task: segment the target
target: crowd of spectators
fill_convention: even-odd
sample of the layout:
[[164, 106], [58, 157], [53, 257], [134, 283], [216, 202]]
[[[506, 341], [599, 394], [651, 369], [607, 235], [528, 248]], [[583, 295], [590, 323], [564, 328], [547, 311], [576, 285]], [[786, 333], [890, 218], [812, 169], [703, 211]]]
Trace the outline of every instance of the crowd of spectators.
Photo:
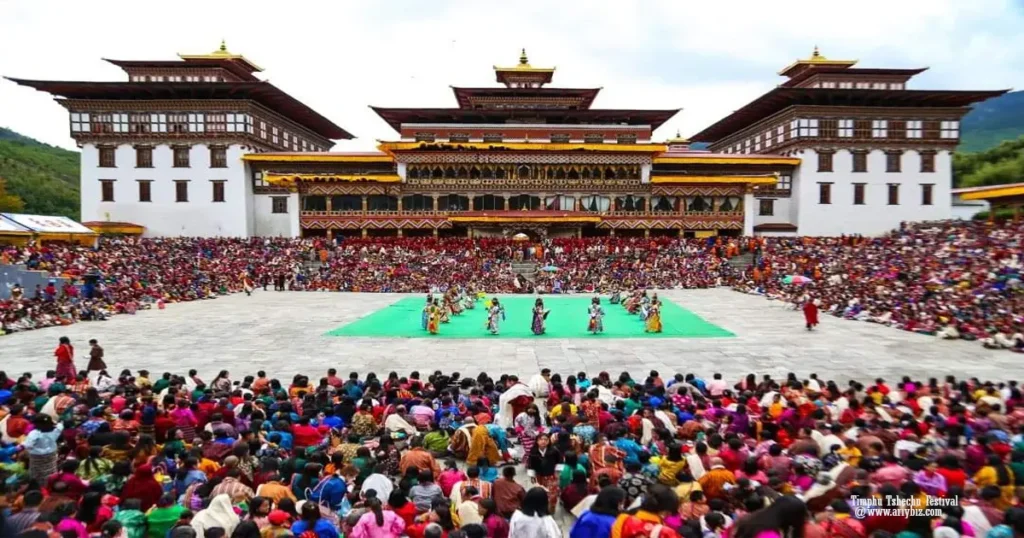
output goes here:
[[[655, 370], [643, 376], [540, 372], [524, 382], [514, 375], [464, 377], [440, 372], [339, 377], [333, 368], [314, 378], [298, 374], [289, 382], [260, 371], [237, 379], [225, 370], [206, 382], [193, 370], [186, 374], [123, 370], [116, 379], [108, 374], [103, 351], [94, 342], [86, 370], [62, 368], [43, 377], [0, 375], [0, 536], [16, 538], [400, 538], [558, 538], [707, 538], [982, 538], [1010, 538], [1024, 534], [1024, 398], [1016, 382], [940, 379], [836, 383], [811, 374], [807, 379], [749, 375], [733, 383], [716, 374], [706, 378], [689, 373], [663, 377]], [[71, 341], [61, 340], [65, 358], [75, 359]]]
[[[1024, 350], [1021, 314], [1024, 310], [1021, 269], [1024, 258], [1024, 224], [1011, 222], [947, 221], [906, 225], [882, 237], [794, 238], [557, 238], [540, 244], [499, 238], [355, 238], [333, 244], [324, 239], [127, 239], [103, 239], [97, 248], [58, 244], [6, 248], [0, 252], [0, 261], [24, 264], [70, 282], [61, 289], [13, 290], [12, 299], [0, 300], [0, 319], [4, 333], [96, 319], [174, 302], [210, 298], [244, 290], [247, 282], [264, 289], [322, 291], [388, 292], [440, 292], [453, 285], [495, 293], [606, 293], [644, 289], [678, 289], [726, 286], [794, 304], [813, 299], [826, 314], [955, 339], [980, 340], [986, 347]], [[514, 263], [533, 262], [539, 272], [524, 276], [513, 271]], [[749, 267], [729, 263], [730, 258], [746, 251], [755, 255]], [[792, 276], [805, 277], [811, 281], [787, 284]], [[80, 286], [96, 274], [96, 286]]]
[[[908, 224], [882, 237], [799, 238], [762, 241], [759, 259], [733, 287], [739, 290], [785, 301], [797, 307], [807, 300], [813, 300], [824, 313], [847, 319], [877, 323], [909, 331], [952, 339], [978, 340], [988, 347], [1024, 351], [1024, 288], [1021, 283], [1024, 264], [1024, 223], [1005, 222], [995, 225], [982, 221], [945, 221]], [[786, 284], [785, 276], [806, 276], [811, 282]]]

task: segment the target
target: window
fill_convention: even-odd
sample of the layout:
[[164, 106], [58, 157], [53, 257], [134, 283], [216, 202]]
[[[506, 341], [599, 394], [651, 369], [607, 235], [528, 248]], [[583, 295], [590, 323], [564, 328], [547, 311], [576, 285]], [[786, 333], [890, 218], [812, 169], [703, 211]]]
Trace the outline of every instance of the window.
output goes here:
[[112, 132], [117, 133], [129, 133], [129, 115], [126, 113], [115, 113], [111, 115]]
[[260, 121], [259, 123], [260, 137], [265, 140], [267, 137], [267, 125], [265, 121]]
[[100, 180], [101, 188], [101, 202], [114, 202], [114, 180]]
[[190, 158], [189, 160], [190, 147], [186, 146], [178, 146], [173, 148], [173, 167], [190, 167]]
[[153, 168], [152, 159], [153, 148], [146, 146], [139, 146], [135, 148], [136, 150], [136, 168]]
[[569, 134], [558, 134], [554, 133], [550, 135], [550, 142], [555, 143], [569, 143], [570, 139]]
[[911, 139], [918, 139], [922, 138], [922, 120], [908, 120], [906, 123], [906, 138]]
[[226, 128], [227, 132], [252, 132], [252, 125], [251, 118], [246, 114], [226, 114]]
[[116, 167], [115, 152], [115, 147], [98, 147], [99, 157], [99, 167], [110, 168]]
[[138, 191], [139, 202], [152, 202], [151, 192], [152, 180], [138, 180], [138, 185], [139, 193]]
[[872, 84], [872, 89], [878, 90], [882, 90], [886, 89], [887, 85], [886, 83], [882, 82], [876, 82]]
[[483, 136], [483, 141], [486, 143], [501, 143], [503, 140], [503, 133], [485, 133]]
[[900, 90], [904, 89], [904, 84], [902, 83], [890, 83], [889, 85], [889, 89], [894, 90]]
[[853, 162], [852, 165], [852, 171], [856, 173], [860, 173], [867, 172], [867, 153], [863, 151], [856, 151], [852, 153]]
[[617, 143], [622, 144], [636, 144], [637, 140], [637, 134], [620, 134], [616, 136]]
[[225, 202], [225, 180], [211, 180], [212, 188], [212, 202]]
[[854, 120], [850, 119], [839, 119], [838, 122], [838, 136], [844, 138], [848, 138], [853, 136], [854, 130]]
[[889, 173], [899, 173], [901, 170], [901, 152], [887, 152], [886, 155], [886, 171]]
[[302, 197], [302, 211], [327, 211], [327, 206], [326, 197], [318, 195], [308, 195]]
[[827, 205], [831, 204], [831, 189], [832, 183], [818, 183], [819, 187], [819, 204], [823, 205]]
[[782, 144], [784, 140], [784, 136], [785, 128], [784, 126], [779, 126], [776, 130], [776, 144]]
[[789, 175], [780, 175], [777, 180], [776, 189], [783, 190], [787, 190], [791, 189], [792, 185], [792, 177]]
[[761, 141], [762, 139], [761, 134], [759, 134], [755, 136], [754, 141], [754, 151], [756, 152], [760, 152], [761, 150]]
[[584, 134], [584, 142], [588, 144], [600, 144], [604, 143], [605, 138], [603, 134], [599, 133], [593, 134]]
[[429, 132], [418, 132], [414, 134], [414, 140], [417, 142], [435, 142], [435, 133]]
[[893, 184], [891, 183], [887, 185], [888, 189], [888, 205], [899, 205], [899, 184]]
[[818, 172], [833, 172], [833, 154], [830, 152], [819, 151], [817, 154], [818, 160]]
[[766, 149], [770, 148], [772, 145], [772, 136], [771, 129], [763, 134], [764, 144]]
[[920, 172], [925, 173], [935, 173], [935, 153], [928, 151], [921, 151], [920, 154]]
[[150, 114], [132, 113], [129, 118], [129, 128], [130, 132], [135, 134], [144, 133], [149, 133], [151, 130]]
[[799, 119], [797, 124], [798, 132], [797, 136], [802, 137], [814, 137], [818, 136], [818, 119]]
[[933, 184], [921, 184], [921, 205], [929, 206], [933, 205]]
[[886, 138], [888, 134], [888, 120], [872, 120], [872, 138]]
[[856, 85], [856, 89], [870, 89], [871, 85], [870, 83], [866, 82], [857, 82]]
[[276, 196], [271, 198], [272, 204], [271, 212], [274, 214], [284, 214], [288, 213], [288, 198], [284, 196]]
[[189, 180], [175, 180], [175, 201], [181, 203], [188, 202], [188, 188]]
[[449, 133], [449, 142], [456, 143], [468, 143], [470, 138], [469, 133]]
[[263, 179], [263, 175], [261, 171], [254, 171], [252, 174], [252, 179], [254, 187], [267, 187], [268, 183]]
[[227, 163], [226, 148], [222, 146], [212, 146], [209, 148], [210, 152], [210, 168], [227, 168]]
[[839, 82], [839, 88], [842, 89], [852, 89], [853, 87], [853, 82], [847, 81], [843, 82]]
[[89, 113], [71, 113], [71, 130], [73, 133], [82, 132], [91, 132], [90, 121], [90, 117]]
[[854, 190], [853, 195], [853, 205], [865, 205], [865, 183], [853, 183]]
[[205, 132], [205, 115], [201, 113], [189, 113], [188, 118], [189, 126], [188, 131], [194, 133], [198, 133]]
[[189, 125], [188, 120], [188, 114], [178, 113], [180, 114], [167, 114], [168, 131], [172, 133], [184, 133], [188, 132]]
[[942, 121], [940, 124], [940, 138], [945, 139], [957, 139], [959, 136], [959, 121]]
[[774, 212], [774, 199], [760, 199], [759, 202], [759, 210], [758, 212], [759, 216], [773, 216]]
[[205, 128], [206, 132], [227, 132], [227, 115], [223, 113], [210, 113], [205, 115]]

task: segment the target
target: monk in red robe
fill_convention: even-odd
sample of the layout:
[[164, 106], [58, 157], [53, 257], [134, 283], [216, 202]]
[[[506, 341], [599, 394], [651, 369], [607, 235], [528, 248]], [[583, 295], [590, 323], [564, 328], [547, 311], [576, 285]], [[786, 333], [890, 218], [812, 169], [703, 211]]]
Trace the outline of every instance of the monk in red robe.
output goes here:
[[808, 332], [819, 323], [818, 318], [818, 309], [812, 300], [808, 299], [803, 306], [803, 311]]

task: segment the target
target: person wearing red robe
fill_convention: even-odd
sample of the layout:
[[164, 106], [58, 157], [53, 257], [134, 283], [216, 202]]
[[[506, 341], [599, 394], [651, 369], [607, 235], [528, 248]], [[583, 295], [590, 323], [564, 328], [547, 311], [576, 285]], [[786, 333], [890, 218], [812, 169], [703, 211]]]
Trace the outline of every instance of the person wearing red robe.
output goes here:
[[818, 309], [812, 300], [808, 299], [803, 306], [803, 311], [806, 323], [806, 327], [808, 331], [812, 330], [814, 326], [818, 325]]

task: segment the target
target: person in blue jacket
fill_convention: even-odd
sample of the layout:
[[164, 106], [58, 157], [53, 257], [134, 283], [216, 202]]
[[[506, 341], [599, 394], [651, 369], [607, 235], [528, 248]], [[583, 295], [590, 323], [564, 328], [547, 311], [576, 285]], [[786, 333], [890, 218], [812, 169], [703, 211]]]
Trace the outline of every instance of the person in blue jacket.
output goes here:
[[321, 517], [320, 507], [314, 502], [306, 501], [301, 505], [300, 519], [293, 524], [291, 530], [294, 536], [301, 536], [304, 532], [309, 531], [315, 532], [318, 538], [340, 538], [340, 535], [335, 525], [331, 524], [328, 520]]
[[606, 487], [601, 489], [589, 510], [585, 511], [574, 523], [570, 531], [569, 538], [587, 538], [611, 536], [613, 524], [622, 510], [626, 497], [626, 492], [618, 487]]

